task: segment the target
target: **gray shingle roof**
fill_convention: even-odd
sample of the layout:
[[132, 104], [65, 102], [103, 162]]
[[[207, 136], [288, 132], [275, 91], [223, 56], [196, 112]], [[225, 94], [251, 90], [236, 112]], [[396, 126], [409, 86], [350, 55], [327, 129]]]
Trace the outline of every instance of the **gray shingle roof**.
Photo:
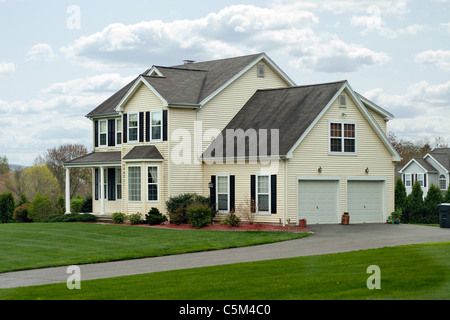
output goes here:
[[428, 153], [437, 161], [448, 171], [450, 171], [450, 148], [437, 148]]
[[[279, 129], [279, 151], [278, 155], [282, 156], [286, 155], [333, 97], [347, 81], [340, 81], [338, 82], [274, 89], [258, 90], [222, 131], [222, 141], [219, 137], [206, 149], [203, 155], [204, 158], [217, 157], [218, 153], [223, 152], [222, 156], [227, 157], [239, 155], [237, 148], [240, 144], [245, 146], [245, 156], [267, 155], [271, 155], [271, 147], [272, 145], [270, 129]], [[250, 133], [254, 129], [259, 139], [259, 129], [267, 129], [267, 151], [258, 149], [255, 155], [253, 151], [254, 144], [244, 142], [246, 138], [244, 132]], [[242, 129], [241, 134], [238, 134], [234, 144], [234, 155], [227, 154], [227, 130], [235, 130]], [[233, 145], [232, 141], [228, 146]]]
[[[170, 103], [187, 104], [198, 104], [207, 97], [226, 83], [243, 69], [258, 58], [262, 53], [250, 55], [202, 62], [198, 62], [168, 67], [154, 66], [164, 75], [161, 77], [147, 76], [148, 70], [142, 74], [144, 78], [164, 99]], [[103, 115], [116, 114], [115, 108], [128, 91], [139, 77], [138, 77], [128, 84], [102, 103], [96, 108], [85, 116], [92, 117]]]
[[437, 172], [436, 168], [435, 168], [428, 162], [422, 158], [414, 158], [414, 160], [418, 162], [426, 171], [431, 172]]
[[121, 151], [112, 151], [110, 152], [93, 152], [77, 158], [70, 160], [64, 164], [70, 166], [97, 164], [106, 164], [121, 163]]
[[130, 151], [129, 151], [127, 155], [122, 158], [125, 160], [137, 160], [141, 159], [150, 160], [162, 160], [164, 159], [160, 152], [158, 150], [154, 145], [148, 145], [146, 146], [136, 146]]

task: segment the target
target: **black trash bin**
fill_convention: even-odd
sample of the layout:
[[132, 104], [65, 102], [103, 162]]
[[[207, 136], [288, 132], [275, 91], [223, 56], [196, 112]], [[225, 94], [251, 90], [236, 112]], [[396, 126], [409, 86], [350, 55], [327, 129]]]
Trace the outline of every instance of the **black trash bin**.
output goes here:
[[443, 228], [450, 228], [450, 203], [443, 203], [438, 206], [439, 208], [439, 219], [440, 227]]

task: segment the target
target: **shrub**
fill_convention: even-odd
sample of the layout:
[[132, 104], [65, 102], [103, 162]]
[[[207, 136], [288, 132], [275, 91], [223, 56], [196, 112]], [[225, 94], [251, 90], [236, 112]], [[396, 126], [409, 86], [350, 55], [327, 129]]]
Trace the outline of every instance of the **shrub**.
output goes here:
[[83, 204], [81, 210], [81, 212], [88, 213], [92, 212], [92, 196], [90, 195], [84, 199]]
[[90, 214], [75, 213], [72, 213], [68, 214], [62, 214], [64, 215], [58, 214], [52, 215], [48, 217], [43, 221], [45, 222], [92, 222], [97, 221], [98, 218], [94, 215]]
[[200, 228], [211, 222], [211, 208], [207, 205], [200, 203], [192, 203], [187, 209], [187, 216], [189, 224], [196, 228]]
[[240, 223], [241, 219], [236, 215], [234, 211], [231, 211], [227, 216], [221, 223], [225, 225], [237, 226]]
[[137, 224], [141, 224], [143, 222], [141, 213], [138, 212], [138, 213], [131, 214], [127, 217], [130, 222], [130, 224], [134, 225]]
[[120, 224], [124, 223], [126, 219], [126, 215], [124, 213], [120, 212], [116, 212], [112, 214], [112, 219], [114, 223], [116, 223]]
[[28, 218], [28, 213], [30, 205], [30, 203], [25, 203], [15, 208], [13, 215], [13, 219], [19, 222], [28, 222], [32, 221]]
[[194, 193], [188, 193], [170, 197], [166, 203], [166, 207], [169, 214], [169, 218], [171, 223], [180, 224], [188, 222], [187, 209], [191, 204], [196, 203], [204, 204], [210, 208], [211, 219], [215, 216], [215, 211], [209, 206], [210, 202], [209, 197], [205, 197]]
[[146, 216], [146, 222], [150, 225], [157, 225], [167, 221], [167, 217], [164, 215], [162, 215], [158, 209], [154, 207], [153, 206]]
[[401, 210], [405, 208], [407, 197], [406, 189], [403, 183], [401, 178], [398, 178], [396, 182], [395, 189], [395, 210]]
[[75, 197], [77, 198], [71, 199], [70, 204], [70, 208], [71, 212], [75, 213], [79, 213], [83, 212], [82, 208], [84, 203], [84, 199], [80, 197]]
[[15, 202], [12, 193], [8, 192], [6, 192], [0, 195], [0, 223], [6, 223], [10, 221], [13, 215], [13, 214], [15, 207]]
[[444, 199], [440, 190], [437, 186], [431, 185], [428, 190], [426, 198], [424, 202], [425, 211], [426, 215], [423, 218], [422, 223], [439, 223], [439, 210], [438, 205], [443, 202]]
[[36, 222], [43, 221], [49, 216], [55, 213], [55, 209], [52, 202], [48, 196], [37, 193], [35, 197], [31, 203], [29, 208], [29, 212], [28, 216], [32, 221]]

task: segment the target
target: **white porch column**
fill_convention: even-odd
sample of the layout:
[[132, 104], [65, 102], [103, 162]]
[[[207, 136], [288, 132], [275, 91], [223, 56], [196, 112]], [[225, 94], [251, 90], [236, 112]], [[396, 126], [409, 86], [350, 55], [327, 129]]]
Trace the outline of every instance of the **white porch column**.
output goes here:
[[101, 206], [101, 210], [100, 214], [103, 215], [105, 212], [105, 198], [104, 181], [104, 167], [101, 166], [100, 169], [100, 194]]
[[65, 200], [66, 214], [67, 214], [71, 213], [70, 208], [70, 169], [68, 168], [66, 168], [66, 175], [65, 194]]

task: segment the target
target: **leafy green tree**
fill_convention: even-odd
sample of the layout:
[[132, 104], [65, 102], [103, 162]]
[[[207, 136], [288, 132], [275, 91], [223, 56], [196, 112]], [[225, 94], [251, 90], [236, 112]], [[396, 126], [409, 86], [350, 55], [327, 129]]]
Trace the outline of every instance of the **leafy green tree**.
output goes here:
[[406, 204], [407, 198], [406, 188], [405, 187], [401, 179], [402, 178], [398, 178], [396, 182], [395, 189], [395, 209], [396, 211], [403, 210]]
[[1, 157], [0, 158], [0, 174], [5, 174], [9, 172], [10, 170], [7, 157], [5, 156]]
[[443, 201], [445, 203], [450, 203], [450, 183], [449, 186], [444, 196]]
[[420, 222], [420, 221], [425, 209], [424, 206], [423, 196], [423, 192], [420, 185], [418, 181], [416, 181], [413, 186], [412, 191], [408, 196], [404, 210], [402, 213], [402, 221], [405, 222]]
[[0, 195], [0, 223], [6, 223], [10, 221], [13, 215], [13, 214], [15, 207], [15, 202], [13, 196], [11, 192], [5, 192]]

